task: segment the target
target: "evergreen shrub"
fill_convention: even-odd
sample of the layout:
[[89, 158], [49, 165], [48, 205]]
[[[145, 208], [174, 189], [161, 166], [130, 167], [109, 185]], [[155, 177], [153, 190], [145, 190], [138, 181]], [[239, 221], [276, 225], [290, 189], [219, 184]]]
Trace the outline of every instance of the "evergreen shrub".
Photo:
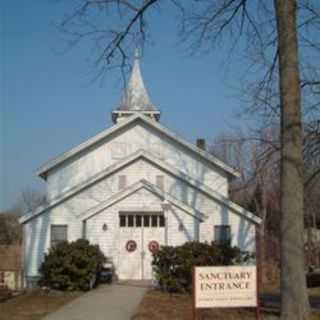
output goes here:
[[91, 289], [96, 278], [97, 272], [101, 269], [102, 265], [106, 262], [106, 258], [100, 249], [98, 245], [91, 245], [88, 240], [80, 239], [74, 242], [61, 242], [51, 248], [48, 254], [46, 254], [44, 260], [39, 269], [41, 276], [39, 283], [40, 285], [59, 290], [67, 290], [71, 291], [75, 290], [79, 290], [83, 291]]
[[196, 242], [188, 242], [180, 246], [175, 247], [169, 246], [162, 246], [159, 251], [158, 251], [153, 254], [153, 266], [156, 279], [161, 288], [169, 292], [190, 292], [192, 288], [192, 274], [193, 266], [221, 266], [247, 264], [253, 257], [253, 255], [246, 252], [241, 252], [238, 247], [232, 247], [227, 244], [220, 244], [213, 242], [211, 244]]

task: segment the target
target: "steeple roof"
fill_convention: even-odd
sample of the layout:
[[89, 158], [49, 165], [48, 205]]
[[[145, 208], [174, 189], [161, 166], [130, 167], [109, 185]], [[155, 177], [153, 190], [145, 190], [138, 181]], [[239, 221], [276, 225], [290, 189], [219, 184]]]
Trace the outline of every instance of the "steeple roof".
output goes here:
[[120, 104], [113, 113], [113, 118], [114, 122], [117, 122], [117, 118], [121, 115], [125, 115], [127, 116], [131, 114], [142, 113], [151, 116], [155, 116], [155, 119], [158, 120], [160, 113], [157, 109], [152, 103], [144, 83], [140, 67], [138, 52], [136, 51], [133, 65], [132, 72], [130, 76], [129, 81], [121, 100]]

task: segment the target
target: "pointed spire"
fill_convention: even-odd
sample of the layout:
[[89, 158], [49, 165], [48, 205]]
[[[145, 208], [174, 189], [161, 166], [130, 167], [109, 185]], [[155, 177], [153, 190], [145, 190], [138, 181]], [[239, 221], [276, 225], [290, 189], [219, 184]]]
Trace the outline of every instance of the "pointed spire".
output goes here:
[[[153, 104], [145, 87], [141, 72], [140, 65], [140, 55], [138, 49], [135, 50], [134, 61], [132, 71], [129, 81], [121, 100], [120, 106], [113, 112], [113, 116], [122, 112], [127, 114], [140, 112], [148, 115], [157, 114], [158, 116], [156, 120], [158, 120], [159, 116], [159, 112]], [[116, 122], [118, 115], [114, 121]]]
[[135, 56], [132, 71], [126, 90], [123, 95], [121, 103], [118, 110], [135, 111], [156, 111], [156, 109], [153, 105], [144, 84], [140, 68], [140, 62], [139, 53], [136, 49]]
[[138, 47], [135, 49], [134, 59], [137, 60], [141, 59], [140, 58], [140, 55]]

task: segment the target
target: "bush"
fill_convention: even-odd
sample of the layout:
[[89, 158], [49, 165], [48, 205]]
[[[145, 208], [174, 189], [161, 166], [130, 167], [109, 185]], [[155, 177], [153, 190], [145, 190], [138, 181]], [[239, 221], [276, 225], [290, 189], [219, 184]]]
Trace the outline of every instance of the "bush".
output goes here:
[[39, 270], [41, 276], [40, 281], [40, 285], [49, 287], [53, 289], [62, 290], [89, 290], [96, 275], [106, 260], [98, 245], [92, 245], [86, 240], [80, 239], [72, 243], [62, 242], [51, 248], [48, 254], [45, 255], [45, 258]]
[[242, 264], [248, 261], [253, 256], [246, 252], [241, 252], [239, 248], [230, 246], [225, 244], [220, 244], [214, 243], [210, 244], [197, 242], [188, 242], [183, 245], [175, 247], [167, 246], [160, 247], [160, 250], [153, 255], [153, 264], [156, 278], [160, 286], [165, 290], [169, 292], [183, 292], [190, 291], [192, 287], [192, 272], [193, 266], [213, 266], [236, 265]]

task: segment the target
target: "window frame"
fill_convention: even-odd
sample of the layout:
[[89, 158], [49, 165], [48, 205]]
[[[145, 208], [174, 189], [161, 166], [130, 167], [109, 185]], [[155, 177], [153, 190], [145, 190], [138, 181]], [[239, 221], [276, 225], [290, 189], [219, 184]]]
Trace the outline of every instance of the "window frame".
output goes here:
[[139, 212], [135, 213], [129, 212], [131, 213], [121, 212], [123, 211], [119, 212], [119, 217], [118, 224], [119, 228], [164, 228], [166, 225], [166, 220], [164, 215], [159, 212], [155, 213], [144, 214]]
[[[123, 228], [127, 227], [127, 215], [125, 214], [120, 214], [119, 217], [119, 228]], [[124, 225], [122, 225], [122, 222], [124, 222]]]
[[[223, 224], [221, 225], [214, 225], [214, 242], [218, 243], [219, 244], [226, 244], [231, 245], [232, 236], [231, 235], [231, 225]], [[222, 234], [221, 231], [224, 227], [226, 231], [227, 230], [228, 230], [227, 235], [228, 235], [227, 239], [222, 239], [221, 234]], [[217, 231], [218, 228], [220, 228], [220, 234], [219, 232], [220, 239], [217, 239], [218, 232]]]
[[133, 215], [128, 215], [127, 218], [127, 225], [126, 227], [130, 228], [134, 228], [135, 226], [135, 216]]
[[[147, 215], [143, 215], [143, 227], [146, 228], [150, 228], [151, 226], [151, 215], [149, 214]], [[145, 222], [149, 221], [148, 222], [148, 223]]]
[[140, 214], [136, 214], [138, 215], [134, 215], [135, 219], [135, 227], [140, 228], [142, 228], [143, 222], [143, 216]]
[[159, 215], [151, 215], [151, 227], [153, 228], [157, 228], [159, 224]]
[[[68, 241], [68, 227], [70, 227], [66, 224], [51, 224], [50, 227], [50, 242], [51, 248], [59, 243], [66, 241]], [[56, 240], [55, 238], [53, 241], [53, 228], [58, 228], [56, 227], [65, 228], [66, 232], [65, 233], [65, 239], [60, 239]]]

